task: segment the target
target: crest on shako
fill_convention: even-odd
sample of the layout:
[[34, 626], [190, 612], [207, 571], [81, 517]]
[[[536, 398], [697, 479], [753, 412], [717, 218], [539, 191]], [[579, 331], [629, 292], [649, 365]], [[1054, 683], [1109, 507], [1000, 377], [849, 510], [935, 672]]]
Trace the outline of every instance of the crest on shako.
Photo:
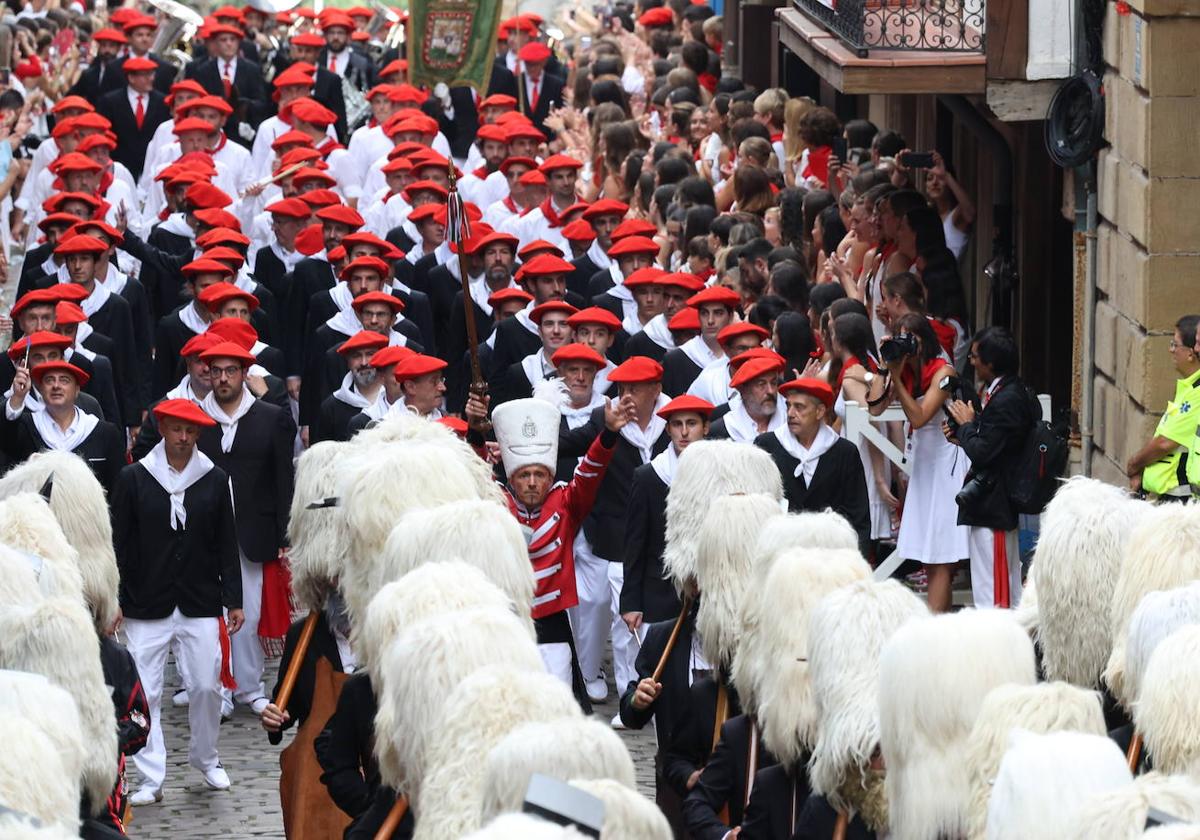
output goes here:
[[531, 417], [527, 416], [521, 428], [522, 436], [526, 438], [536, 438], [538, 434], [537, 425]]
[[435, 11], [429, 13], [426, 20], [425, 35], [422, 52], [424, 61], [428, 68], [441, 70], [456, 70], [462, 66], [467, 58], [474, 16], [473, 12]]

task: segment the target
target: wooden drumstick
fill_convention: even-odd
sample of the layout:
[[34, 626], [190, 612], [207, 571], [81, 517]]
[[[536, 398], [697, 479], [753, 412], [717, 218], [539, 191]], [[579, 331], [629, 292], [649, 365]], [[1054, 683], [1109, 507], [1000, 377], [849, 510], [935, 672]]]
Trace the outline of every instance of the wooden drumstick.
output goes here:
[[389, 840], [400, 824], [408, 809], [408, 800], [406, 796], [398, 796], [384, 821], [374, 836], [374, 840]]
[[296, 683], [300, 669], [315, 631], [319, 613], [313, 609], [306, 618], [278, 694], [275, 699], [274, 704], [282, 711], [286, 711], [287, 705]]
[[656, 683], [660, 682], [661, 677], [671, 652], [677, 641], [683, 624], [691, 605], [691, 596], [685, 596], [682, 604], [680, 613], [673, 627], [662, 654], [652, 675], [652, 680]]
[[1131, 773], [1136, 775], [1137, 770], [1143, 745], [1143, 739], [1141, 734], [1135, 731], [1129, 745], [1127, 752], [1127, 760], [1129, 769]]
[[832, 840], [845, 840], [848, 828], [848, 816], [846, 812], [838, 810], [837, 817], [832, 836]]

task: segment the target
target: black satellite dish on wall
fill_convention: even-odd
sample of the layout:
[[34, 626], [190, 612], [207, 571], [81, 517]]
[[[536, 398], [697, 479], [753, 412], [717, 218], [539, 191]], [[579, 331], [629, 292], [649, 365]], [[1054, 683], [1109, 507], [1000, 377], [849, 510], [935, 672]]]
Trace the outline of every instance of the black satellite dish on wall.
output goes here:
[[1045, 121], [1045, 144], [1051, 159], [1061, 168], [1075, 168], [1091, 159], [1104, 142], [1104, 94], [1102, 82], [1092, 71], [1086, 70], [1065, 82], [1056, 92], [1050, 103]]

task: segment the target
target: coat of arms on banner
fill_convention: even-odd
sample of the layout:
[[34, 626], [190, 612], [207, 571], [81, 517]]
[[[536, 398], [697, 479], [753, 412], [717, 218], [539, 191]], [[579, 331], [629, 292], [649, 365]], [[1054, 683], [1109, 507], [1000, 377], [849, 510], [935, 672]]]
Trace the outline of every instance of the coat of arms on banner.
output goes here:
[[467, 13], [443, 12], [431, 12], [426, 21], [426, 32], [423, 47], [423, 56], [428, 67], [440, 70], [451, 70], [459, 68], [466, 61], [474, 15]]

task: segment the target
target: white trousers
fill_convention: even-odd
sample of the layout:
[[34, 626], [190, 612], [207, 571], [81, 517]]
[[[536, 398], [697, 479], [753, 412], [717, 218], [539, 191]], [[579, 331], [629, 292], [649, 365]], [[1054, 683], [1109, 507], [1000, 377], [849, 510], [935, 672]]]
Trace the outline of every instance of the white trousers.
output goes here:
[[538, 644], [538, 650], [548, 673], [561, 681], [569, 688], [573, 686], [570, 645], [564, 642]]
[[1008, 593], [1008, 607], [1016, 607], [1020, 600], [1022, 585], [1018, 533], [1016, 529], [1002, 532], [986, 528], [971, 526], [969, 530], [968, 543], [973, 600], [975, 608], [991, 608], [997, 606], [996, 580], [997, 568], [1002, 572], [1007, 565]]
[[636, 678], [635, 662], [640, 643], [628, 629], [620, 615], [619, 602], [623, 579], [623, 566], [595, 555], [581, 530], [574, 543], [575, 570], [579, 604], [569, 611], [581, 672], [585, 681], [599, 679], [606, 640], [611, 636], [614, 662], [614, 679], [617, 690], [622, 692], [629, 681]]
[[265, 691], [262, 679], [264, 664], [264, 653], [257, 634], [261, 611], [263, 580], [263, 568], [261, 564], [250, 562], [241, 554], [242, 605], [245, 619], [242, 627], [231, 639], [232, 672], [238, 687], [232, 692], [233, 699], [242, 704], [249, 705], [259, 698], [265, 698]]
[[166, 752], [160, 714], [164, 674], [168, 652], [174, 646], [189, 699], [189, 764], [203, 772], [219, 764], [217, 746], [220, 723], [221, 700], [219, 623], [225, 619], [215, 617], [191, 618], [183, 616], [177, 608], [169, 618], [156, 620], [139, 620], [126, 618], [123, 625], [130, 653], [135, 661], [149, 708], [151, 727], [147, 743], [133, 758], [146, 784], [155, 789], [162, 787], [166, 771]]

